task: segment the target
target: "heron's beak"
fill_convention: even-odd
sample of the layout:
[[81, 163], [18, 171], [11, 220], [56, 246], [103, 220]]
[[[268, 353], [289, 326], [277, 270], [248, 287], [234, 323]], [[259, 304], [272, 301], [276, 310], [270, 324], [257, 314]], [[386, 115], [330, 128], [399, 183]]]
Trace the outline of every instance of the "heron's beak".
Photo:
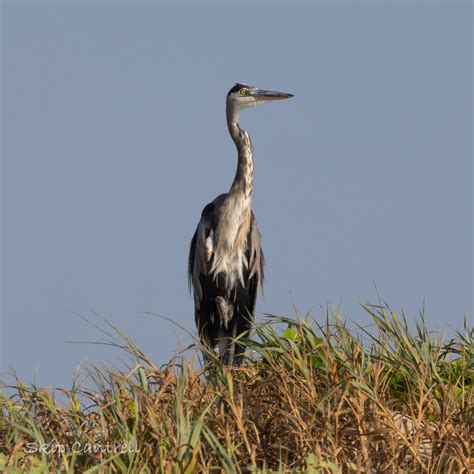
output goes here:
[[251, 95], [255, 98], [258, 103], [263, 103], [268, 102], [274, 100], [279, 100], [292, 98], [295, 95], [288, 93], [256, 89], [251, 92]]

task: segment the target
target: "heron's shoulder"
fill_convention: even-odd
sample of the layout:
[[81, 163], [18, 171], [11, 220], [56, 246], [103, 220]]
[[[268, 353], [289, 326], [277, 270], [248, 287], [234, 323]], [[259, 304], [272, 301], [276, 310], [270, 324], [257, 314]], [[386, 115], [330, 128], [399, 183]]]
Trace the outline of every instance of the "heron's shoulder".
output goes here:
[[202, 216], [203, 218], [207, 218], [213, 215], [220, 207], [224, 202], [228, 195], [227, 193], [223, 193], [215, 198], [212, 202], [208, 203], [204, 208], [202, 212]]

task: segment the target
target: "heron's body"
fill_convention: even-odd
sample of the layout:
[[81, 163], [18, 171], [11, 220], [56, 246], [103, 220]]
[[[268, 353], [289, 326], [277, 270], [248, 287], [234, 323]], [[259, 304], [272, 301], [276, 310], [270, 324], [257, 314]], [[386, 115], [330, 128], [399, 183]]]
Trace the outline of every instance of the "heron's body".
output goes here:
[[252, 209], [253, 181], [253, 148], [249, 133], [239, 127], [239, 113], [242, 108], [259, 103], [257, 99], [252, 102], [244, 100], [243, 89], [247, 95], [246, 99], [251, 99], [251, 92], [257, 97], [262, 97], [261, 102], [280, 98], [289, 98], [290, 94], [272, 93], [237, 84], [229, 93], [227, 100], [227, 121], [229, 130], [238, 152], [238, 162], [235, 177], [228, 193], [220, 195], [204, 208], [200, 221], [191, 242], [189, 258], [189, 276], [194, 292], [196, 324], [201, 341], [218, 355], [224, 364], [235, 365], [240, 363], [245, 347], [242, 343], [234, 343], [233, 339], [248, 332], [254, 314], [257, 295], [263, 281], [264, 261], [257, 224]]

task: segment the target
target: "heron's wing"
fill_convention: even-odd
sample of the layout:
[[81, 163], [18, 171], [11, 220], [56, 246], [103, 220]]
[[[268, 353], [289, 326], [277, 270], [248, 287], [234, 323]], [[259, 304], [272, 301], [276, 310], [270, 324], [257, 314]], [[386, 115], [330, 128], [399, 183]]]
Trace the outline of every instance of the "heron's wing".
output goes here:
[[189, 255], [188, 268], [189, 283], [193, 288], [194, 292], [195, 310], [195, 320], [199, 335], [210, 347], [214, 347], [218, 337], [219, 323], [216, 313], [217, 309], [215, 303], [215, 298], [223, 293], [223, 288], [219, 289], [209, 272], [213, 257], [208, 254], [212, 249], [213, 242], [212, 241], [213, 235], [218, 222], [219, 209], [226, 195], [222, 194], [206, 206], [202, 212], [201, 218], [191, 242]]
[[195, 297], [202, 299], [202, 290], [200, 277], [208, 275], [211, 260], [208, 254], [209, 250], [212, 250], [212, 239], [217, 223], [218, 210], [224, 199], [227, 194], [221, 194], [210, 203], [206, 205], [202, 212], [201, 218], [191, 241], [188, 263], [188, 272], [189, 284], [193, 286]]
[[265, 259], [261, 245], [261, 236], [254, 215], [252, 211], [250, 229], [247, 242], [249, 269], [249, 278], [257, 277], [257, 286], [261, 288], [264, 278], [264, 273]]

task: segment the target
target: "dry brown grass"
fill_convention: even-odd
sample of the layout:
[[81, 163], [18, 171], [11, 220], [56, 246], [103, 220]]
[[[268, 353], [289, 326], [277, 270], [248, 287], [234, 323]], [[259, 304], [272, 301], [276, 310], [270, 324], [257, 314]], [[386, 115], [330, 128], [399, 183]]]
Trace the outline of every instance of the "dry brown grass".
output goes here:
[[[474, 429], [474, 348], [471, 331], [466, 328], [449, 342], [434, 340], [421, 321], [413, 334], [404, 322], [386, 308], [367, 306], [377, 328], [374, 334], [350, 331], [339, 318], [321, 327], [313, 320], [294, 321], [286, 318], [274, 318], [256, 329], [257, 338], [250, 343], [252, 355], [243, 368], [230, 371], [214, 363], [198, 370], [195, 362], [180, 356], [160, 370], [123, 334], [121, 344], [133, 355], [134, 365], [127, 371], [90, 369], [96, 388], [92, 390], [74, 388], [66, 393], [70, 401], [69, 406], [59, 406], [51, 392], [25, 386], [18, 381], [13, 398], [0, 397], [0, 462], [12, 472], [36, 469], [40, 472], [59, 470], [70, 472], [158, 472], [169, 473], [214, 472], [388, 472], [471, 472]], [[130, 442], [131, 452], [122, 454], [73, 452], [74, 442], [83, 447], [89, 444], [114, 447]], [[27, 452], [39, 443], [66, 448], [64, 453]]]

